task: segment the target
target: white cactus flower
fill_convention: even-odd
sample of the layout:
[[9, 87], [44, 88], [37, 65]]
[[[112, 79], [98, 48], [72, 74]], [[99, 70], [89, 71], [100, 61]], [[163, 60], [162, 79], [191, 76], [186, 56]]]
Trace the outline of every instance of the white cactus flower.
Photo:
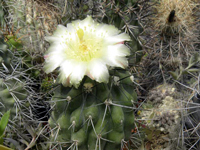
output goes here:
[[93, 20], [91, 16], [89, 16], [83, 20], [78, 20], [71, 23], [67, 24], [67, 28], [59, 24], [52, 36], [46, 37], [46, 40], [50, 43], [50, 47], [45, 55], [45, 64], [44, 69], [46, 73], [50, 73], [58, 67], [60, 67], [59, 81], [65, 86], [74, 86], [77, 88], [85, 75], [98, 82], [102, 82], [107, 83], [109, 77], [108, 66], [126, 68], [128, 63], [126, 56], [130, 55], [130, 49], [124, 45], [124, 41], [130, 41], [130, 37], [125, 33], [120, 34], [120, 30], [119, 30], [112, 25], [102, 24], [98, 23]]

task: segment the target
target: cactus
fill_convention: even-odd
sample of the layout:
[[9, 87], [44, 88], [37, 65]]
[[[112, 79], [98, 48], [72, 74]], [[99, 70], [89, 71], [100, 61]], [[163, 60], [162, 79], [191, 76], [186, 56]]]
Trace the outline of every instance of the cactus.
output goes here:
[[179, 143], [179, 140], [184, 140], [179, 137], [181, 135], [178, 135], [182, 132], [181, 121], [181, 108], [183, 107], [177, 98], [180, 97], [180, 96], [177, 90], [174, 86], [166, 84], [164, 84], [156, 87], [151, 90], [150, 91], [148, 95], [147, 100], [142, 106], [143, 109], [140, 111], [139, 115], [143, 121], [143, 122], [140, 123], [146, 128], [141, 128], [139, 129], [143, 132], [145, 136], [144, 147], [148, 145], [153, 149], [176, 149], [180, 148], [185, 149], [185, 144], [181, 145], [181, 143]]
[[[142, 1], [140, 2], [142, 6], [139, 14], [141, 19], [139, 21], [144, 30], [139, 39], [143, 45], [143, 47], [146, 52], [145, 56], [139, 65], [142, 66], [137, 69], [142, 72], [143, 72], [142, 77], [143, 84], [147, 83], [149, 84], [145, 85], [151, 87], [156, 86], [156, 83], [161, 84], [174, 77], [174, 74], [179, 74], [176, 72], [181, 72], [189, 66], [189, 61], [191, 57], [193, 57], [198, 50], [199, 24], [198, 17], [199, 13], [199, 4], [191, 0], [189, 1], [169, 0], [161, 0], [159, 1]], [[174, 79], [184, 81], [184, 78], [179, 77], [183, 75], [175, 75], [179, 78]], [[183, 22], [187, 22], [186, 24]]]
[[9, 28], [13, 28], [14, 31], [18, 31], [17, 37], [23, 39], [23, 44], [24, 50], [31, 56], [37, 57], [42, 55], [45, 50], [44, 38], [45, 34], [49, 33], [50, 32], [51, 33], [57, 24], [57, 20], [56, 20], [58, 17], [56, 12], [56, 8], [53, 7], [53, 5], [50, 5], [41, 1], [27, 0], [28, 1], [22, 0], [11, 0], [5, 1], [3, 0], [3, 4], [4, 10], [8, 11], [7, 12], [5, 18], [6, 21], [9, 22]]
[[[14, 148], [21, 149], [25, 149], [25, 144], [27, 148], [33, 147], [33, 146], [37, 145], [34, 139], [35, 139], [38, 134], [36, 129], [32, 131], [31, 127], [27, 127], [28, 121], [32, 121], [37, 118], [37, 115], [35, 114], [37, 101], [33, 99], [36, 98], [40, 95], [35, 92], [35, 87], [36, 85], [30, 77], [30, 73], [35, 73], [34, 66], [33, 68], [32, 60], [23, 49], [22, 40], [18, 37], [17, 32], [9, 29], [7, 23], [3, 15], [1, 23], [1, 28], [2, 34], [1, 32], [0, 47], [0, 118], [8, 110], [10, 110], [10, 117], [4, 142], [3, 144], [9, 147]], [[39, 126], [36, 123], [31, 125], [35, 127]], [[40, 128], [40, 135], [41, 133], [41, 126]]]
[[[136, 89], [133, 82], [133, 77], [130, 70], [113, 69], [109, 67], [109, 72], [110, 76], [107, 83], [100, 78], [91, 77], [89, 68], [85, 74], [91, 78], [85, 77], [83, 78], [82, 82], [72, 80], [74, 79], [74, 74], [66, 78], [65, 73], [62, 74], [62, 70], [64, 71], [64, 66], [61, 65], [59, 77], [57, 81], [62, 83], [64, 85], [55, 85], [54, 94], [51, 101], [52, 110], [50, 119], [48, 121], [51, 128], [51, 141], [52, 143], [51, 148], [58, 146], [64, 149], [103, 149], [116, 149], [131, 148], [131, 144], [129, 142], [131, 135], [131, 129], [134, 128], [135, 108], [135, 103], [137, 99]], [[139, 50], [139, 46], [136, 41], [139, 33], [139, 28], [135, 17], [134, 11], [136, 11], [136, 3], [132, 1], [117, 2], [113, 1], [108, 2], [106, 1], [90, 1], [86, 2], [68, 1], [65, 6], [68, 11], [63, 11], [62, 24], [68, 27], [73, 26], [80, 20], [67, 24], [71, 21], [77, 19], [84, 19], [87, 15], [91, 15], [92, 19], [97, 20], [102, 26], [102, 22], [115, 25], [115, 26], [128, 32], [131, 36], [130, 48], [133, 53]], [[48, 73], [52, 72], [58, 65], [55, 58], [60, 57], [58, 61], [62, 61], [60, 55], [57, 52], [53, 53], [53, 45], [56, 49], [57, 39], [64, 31], [64, 27], [59, 25], [52, 37], [48, 37], [46, 38], [52, 46], [50, 46], [49, 51], [45, 55], [46, 66], [45, 64], [44, 69]], [[86, 32], [82, 28], [77, 30], [77, 34], [80, 41], [81, 41]], [[130, 58], [130, 65], [134, 65], [137, 60]], [[88, 50], [86, 45], [81, 45], [81, 49]], [[58, 70], [54, 71], [54, 75], [58, 75]], [[69, 88], [64, 86], [74, 86]], [[131, 22], [133, 17], [135, 21]], [[107, 28], [108, 24], [103, 27]], [[79, 59], [83, 59], [81, 55]], [[71, 70], [69, 66], [67, 70]], [[70, 35], [73, 34], [73, 29]], [[84, 43], [87, 43], [86, 38]], [[97, 83], [99, 82], [105, 82], [103, 83]], [[122, 62], [122, 67], [124, 62]]]
[[[83, 82], [83, 86], [77, 89], [64, 87], [61, 85], [58, 86], [54, 92], [54, 95], [52, 99], [53, 105], [54, 105], [51, 118], [49, 119], [49, 123], [51, 127], [52, 131], [52, 142], [56, 142], [60, 143], [63, 147], [77, 147], [80, 149], [120, 149], [121, 144], [125, 144], [125, 141], [129, 140], [131, 134], [131, 130], [134, 126], [134, 102], [136, 101], [137, 97], [128, 72], [115, 71], [115, 72], [111, 78], [109, 84], [97, 83], [93, 81], [88, 81], [87, 79]], [[122, 80], [118, 81], [114, 80], [115, 76]], [[66, 145], [62, 144], [61, 143], [66, 143]], [[123, 79], [125, 75], [126, 79]]]
[[2, 41], [1, 45], [2, 49], [2, 60], [0, 66], [0, 118], [6, 111], [10, 110], [10, 117], [6, 133], [4, 139], [4, 145], [5, 145], [11, 148], [23, 149], [27, 149], [31, 148], [35, 146], [40, 147], [47, 149], [47, 145], [43, 144], [37, 145], [36, 137], [43, 133], [42, 131], [46, 128], [38, 124], [38, 122], [32, 124], [28, 126], [29, 122], [34, 122], [35, 119], [39, 119], [44, 120], [45, 116], [38, 114], [38, 109], [43, 109], [44, 106], [40, 105], [39, 98], [40, 94], [36, 92], [35, 86], [37, 86], [30, 77], [28, 72], [31, 71], [27, 69], [27, 66], [24, 66], [23, 63], [26, 58], [21, 56], [19, 52], [14, 52], [13, 49], [8, 49], [10, 43], [6, 43]]
[[1, 109], [1, 113], [4, 113], [10, 109], [11, 113], [10, 115], [12, 119], [16, 117], [18, 117], [18, 111], [23, 108], [20, 107], [26, 108], [24, 107], [25, 103], [20, 101], [24, 101], [28, 96], [28, 92], [25, 86], [29, 84], [25, 82], [30, 82], [30, 81], [25, 72], [26, 72], [25, 68], [21, 68], [21, 66], [23, 62], [23, 60], [21, 60], [21, 57], [19, 51], [15, 52], [16, 48], [18, 48], [20, 52], [21, 46], [20, 41], [15, 41], [14, 39], [15, 37], [11, 35], [1, 35], [0, 48], [1, 46], [0, 52], [1, 56], [0, 57], [1, 61], [0, 68], [0, 91], [1, 105], [2, 103]]
[[[122, 0], [118, 1], [114, 0], [67, 0], [1, 0], [0, 13], [0, 21], [1, 29], [3, 33], [0, 43], [0, 93], [0, 104], [1, 114], [11, 108], [11, 116], [5, 141], [6, 145], [23, 149], [37, 148], [42, 149], [98, 149], [110, 150], [115, 149], [139, 149], [159, 149], [198, 148], [198, 142], [191, 138], [198, 138], [198, 116], [194, 111], [198, 111], [198, 104], [191, 102], [187, 105], [190, 94], [193, 98], [195, 93], [199, 93], [196, 88], [199, 71], [199, 31], [200, 27], [199, 20], [199, 4], [197, 0]], [[47, 50], [49, 45], [45, 41], [45, 35], [51, 35], [58, 25], [68, 26], [70, 22], [79, 19], [85, 19], [88, 15], [100, 24], [105, 23], [127, 32], [131, 37], [131, 42], [125, 43], [131, 51], [129, 59], [129, 66], [124, 70], [112, 67], [108, 68], [109, 74], [104, 79], [91, 76], [91, 69], [86, 70], [83, 79], [74, 80], [75, 75], [65, 76], [67, 71], [58, 75], [59, 71], [63, 69], [65, 65], [48, 75], [43, 72], [43, 62], [57, 57], [49, 56]], [[29, 129], [26, 115], [31, 121], [42, 120], [43, 115], [31, 114], [31, 111], [40, 114], [43, 108], [48, 109], [47, 102], [50, 98], [51, 110], [47, 126], [35, 123]], [[84, 35], [83, 29], [77, 29], [77, 34], [81, 43], [82, 54], [86, 53], [89, 49], [82, 39]], [[46, 126], [50, 127], [50, 140], [39, 135], [45, 132], [45, 137], [49, 133]], [[44, 68], [48, 74], [52, 71], [47, 64]], [[11, 123], [21, 120], [21, 124], [17, 126]], [[192, 89], [193, 93], [187, 92], [185, 87]], [[52, 46], [53, 40], [46, 38]], [[139, 42], [144, 50], [140, 51]], [[118, 43], [123, 44], [128, 38]], [[184, 131], [175, 132], [177, 128]], [[45, 142], [37, 143], [38, 139]], [[63, 85], [57, 84], [59, 80]], [[142, 28], [144, 30], [139, 37]], [[18, 137], [24, 137], [19, 141]], [[93, 38], [93, 42], [98, 39]], [[16, 145], [8, 144], [12, 142]], [[139, 98], [138, 102], [136, 94]], [[6, 137], [11, 137], [11, 140]]]
[[[9, 80], [1, 78], [1, 101], [2, 105], [1, 108], [2, 108], [1, 112], [4, 113], [10, 109], [11, 109], [11, 117], [18, 117], [18, 111], [22, 108], [17, 108], [24, 105], [19, 101], [25, 100], [27, 96], [27, 92], [22, 88], [24, 87], [23, 83], [21, 83], [13, 78], [7, 79]], [[11, 86], [12, 84], [12, 88]]]
[[192, 101], [188, 103], [187, 107], [186, 107], [188, 110], [184, 118], [184, 124], [185, 122], [184, 130], [185, 130], [184, 134], [185, 138], [185, 142], [187, 146], [187, 148], [192, 149], [196, 149], [200, 148], [199, 142], [198, 139], [197, 141], [199, 132], [200, 132], [198, 128], [198, 124], [200, 120], [199, 114], [199, 100], [200, 98], [198, 93], [196, 92], [195, 92], [191, 95], [193, 95], [192, 100], [191, 98]]
[[[191, 138], [187, 130], [192, 128], [185, 128], [185, 117], [188, 122], [188, 109], [192, 109], [186, 105], [190, 100], [189, 96], [192, 94], [188, 90], [192, 90], [196, 92], [197, 79], [199, 75], [199, 44], [198, 40], [199, 36], [199, 3], [193, 0], [189, 1], [181, 0], [183, 1], [175, 0], [144, 1], [139, 1], [140, 9], [139, 13], [137, 13], [140, 19], [139, 22], [143, 28], [143, 31], [139, 38], [143, 47], [146, 52], [143, 57], [140, 63], [136, 68], [137, 72], [136, 72], [139, 84], [147, 91], [141, 90], [142, 103], [140, 105], [141, 110], [138, 113], [139, 124], [137, 130], [143, 131], [134, 135], [133, 138], [138, 137], [138, 135], [143, 136], [144, 140], [138, 144], [140, 148], [139, 149], [192, 149], [197, 141], [198, 140], [191, 141], [186, 139], [191, 139]], [[177, 89], [173, 93], [171, 89]], [[153, 91], [151, 87], [155, 87]]]
[[[17, 126], [16, 125], [17, 122], [22, 122], [22, 118], [28, 115], [29, 109], [28, 111], [29, 104], [27, 100], [28, 94], [27, 90], [25, 87], [25, 83], [23, 77], [25, 77], [25, 73], [21, 72], [22, 71], [20, 68], [19, 61], [17, 65], [13, 63], [13, 58], [17, 59], [16, 58], [11, 51], [8, 50], [8, 46], [2, 40], [1, 47], [5, 49], [1, 49], [2, 51], [1, 55], [2, 61], [0, 67], [0, 107], [1, 117], [6, 111], [10, 110], [10, 121], [8, 125], [8, 130], [7, 135], [6, 133], [5, 138], [12, 138], [14, 139], [16, 135], [15, 135], [14, 131]], [[8, 144], [6, 139], [5, 141], [6, 145], [10, 146], [13, 144]]]
[[[47, 106], [44, 100], [53, 99], [49, 102], [51, 105], [51, 116], [48, 121], [51, 130], [50, 143], [50, 147], [42, 145], [43, 149], [51, 148], [64, 149], [109, 149], [139, 149], [131, 146], [137, 145], [136, 140], [140, 140], [142, 144], [141, 148], [152, 149], [175, 149], [198, 148], [198, 142], [192, 139], [198, 137], [198, 115], [195, 113], [198, 109], [193, 110], [193, 106], [198, 107], [196, 103], [188, 102], [192, 105], [187, 105], [189, 94], [188, 89], [193, 90], [192, 95], [199, 93], [197, 88], [199, 77], [199, 64], [200, 60], [199, 49], [199, 4], [197, 0], [161, 0], [157, 1], [151, 0], [122, 0], [118, 1], [96, 0], [81, 1], [77, 0], [42, 1], [36, 0], [2, 0], [3, 6], [6, 13], [5, 21], [9, 24], [9, 31], [13, 28], [16, 34], [11, 36], [6, 36], [7, 40], [7, 48], [12, 52], [4, 51], [1, 56], [2, 68], [12, 70], [11, 64], [13, 64], [10, 58], [18, 57], [23, 59], [20, 70], [27, 69], [31, 70], [31, 75], [39, 84], [30, 87], [36, 86], [38, 88], [35, 93], [41, 93], [42, 97], [40, 102], [35, 102], [32, 98], [31, 103], [38, 105], [38, 103]], [[51, 56], [48, 54], [58, 54], [46, 51], [49, 46], [44, 40], [46, 35], [52, 35], [58, 24], [62, 24], [57, 27], [62, 29], [62, 25], [68, 27], [71, 22], [90, 17], [100, 24], [106, 23], [126, 32], [131, 36], [131, 42], [125, 42], [125, 45], [131, 50], [131, 54], [129, 58], [129, 66], [124, 70], [112, 67], [108, 68], [109, 74], [103, 79], [91, 76], [91, 69], [81, 70], [84, 74], [79, 78], [73, 74], [66, 77], [66, 73], [71, 69], [77, 68], [75, 64], [72, 68], [63, 65], [58, 69], [55, 69], [56, 64], [45, 65], [44, 70], [47, 74], [55, 70], [53, 73], [46, 75], [41, 68], [44, 61], [50, 61], [50, 58], [57, 58], [57, 55]], [[80, 48], [83, 55], [90, 49], [85, 43], [90, 43], [87, 41], [81, 41], [84, 35], [83, 29], [76, 29], [78, 37], [81, 42]], [[52, 44], [56, 44], [48, 36], [46, 41], [50, 42], [50, 50]], [[137, 101], [137, 93], [142, 101], [141, 103]], [[140, 51], [139, 42], [144, 50]], [[9, 80], [9, 84], [12, 85], [14, 81]], [[142, 26], [143, 32], [139, 37]], [[53, 69], [48, 66], [55, 65]], [[32, 143], [26, 148], [31, 148]], [[107, 76], [108, 82], [104, 81]], [[63, 85], [56, 83], [60, 81]], [[119, 43], [124, 44], [124, 40]], [[61, 74], [59, 70], [64, 70]], [[138, 116], [134, 116], [137, 111]], [[96, 40], [94, 36], [93, 42]], [[85, 59], [89, 60], [89, 56]], [[126, 63], [122, 62], [122, 66]], [[133, 136], [137, 135], [137, 139]]]
[[0, 44], [1, 50], [0, 52], [1, 56], [0, 75], [0, 87], [1, 95], [0, 93], [1, 101], [1, 105], [2, 103], [1, 109], [2, 107], [1, 112], [4, 113], [10, 109], [11, 109], [11, 117], [17, 116], [16, 115], [16, 111], [15, 106], [16, 108], [20, 106], [20, 100], [25, 100], [28, 94], [25, 89], [24, 86], [22, 79], [24, 73], [20, 73], [21, 69], [20, 68], [20, 62], [17, 63], [19, 64], [15, 64], [15, 61], [20, 61], [16, 59], [18, 59], [10, 49], [8, 49], [8, 44], [7, 44], [3, 41], [6, 39], [2, 37], [5, 37], [2, 35], [1, 43]]

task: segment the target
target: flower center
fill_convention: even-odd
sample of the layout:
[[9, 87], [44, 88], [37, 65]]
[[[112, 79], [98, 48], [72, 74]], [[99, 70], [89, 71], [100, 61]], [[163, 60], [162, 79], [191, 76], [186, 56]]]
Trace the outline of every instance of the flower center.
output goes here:
[[79, 45], [79, 49], [80, 53], [85, 54], [89, 53], [90, 50], [86, 44], [83, 43], [85, 42], [81, 42]]
[[91, 33], [91, 34], [84, 32], [83, 29], [79, 28], [76, 32], [77, 35], [79, 39], [79, 43], [76, 48], [75, 50], [74, 48], [74, 58], [78, 60], [85, 61], [85, 62], [89, 61], [93, 58], [95, 58], [99, 56], [100, 55], [98, 55], [101, 48], [100, 42], [101, 44], [101, 39], [97, 39], [94, 34]]

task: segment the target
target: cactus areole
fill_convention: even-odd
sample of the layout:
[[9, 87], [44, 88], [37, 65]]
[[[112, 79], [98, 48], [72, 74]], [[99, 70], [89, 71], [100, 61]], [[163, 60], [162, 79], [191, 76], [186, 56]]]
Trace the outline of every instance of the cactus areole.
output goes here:
[[45, 64], [44, 69], [46, 73], [50, 73], [57, 68], [60, 67], [59, 81], [65, 86], [74, 86], [77, 88], [85, 75], [98, 82], [102, 82], [107, 83], [109, 78], [108, 66], [126, 68], [128, 64], [126, 56], [130, 55], [130, 49], [124, 45], [124, 41], [130, 41], [130, 37], [125, 33], [120, 33], [120, 31], [112, 25], [103, 24], [94, 21], [90, 15], [86, 19], [82, 20], [73, 21], [72, 23], [67, 24], [67, 28], [59, 24], [53, 35], [45, 38], [50, 43], [50, 47], [45, 55]]

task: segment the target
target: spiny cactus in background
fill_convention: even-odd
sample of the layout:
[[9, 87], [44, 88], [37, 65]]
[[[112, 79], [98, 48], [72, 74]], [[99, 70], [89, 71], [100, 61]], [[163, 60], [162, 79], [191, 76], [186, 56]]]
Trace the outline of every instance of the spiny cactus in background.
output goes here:
[[[5, 41], [1, 41], [1, 56], [2, 56], [0, 68], [0, 109], [1, 117], [5, 112], [9, 110], [11, 111], [10, 118], [9, 127], [7, 132], [10, 136], [5, 135], [5, 138], [10, 137], [8, 138], [14, 139], [13, 135], [14, 137], [15, 135], [14, 130], [16, 126], [15, 124], [21, 122], [26, 115], [29, 116], [28, 112], [30, 111], [26, 108], [29, 108], [29, 104], [27, 100], [28, 94], [25, 87], [24, 83], [24, 79], [21, 78], [25, 77], [25, 75], [20, 68], [18, 71], [19, 64], [14, 65], [12, 62], [13, 58], [18, 59], [16, 58], [15, 58], [11, 52], [12, 51], [8, 51], [8, 46], [3, 42]], [[11, 146], [11, 143], [7, 145]], [[7, 140], [5, 140], [6, 144]]]
[[185, 142], [187, 149], [198, 149], [200, 148], [199, 135], [200, 132], [199, 129], [200, 116], [199, 115], [200, 107], [199, 102], [200, 104], [199, 87], [199, 80], [200, 76], [195, 76], [197, 77], [190, 80], [194, 80], [190, 83], [190, 86], [185, 86], [185, 91], [188, 91], [184, 93], [185, 99], [187, 100], [185, 103], [186, 106], [185, 107], [186, 110], [182, 121], [183, 123], [184, 134]]
[[0, 62], [2, 67], [4, 67], [8, 72], [8, 68], [6, 67], [10, 67], [11, 60], [13, 56], [12, 57], [12, 53], [7, 50], [8, 46], [5, 44], [3, 36], [1, 34], [0, 41], [0, 55], [1, 53], [0, 58]]
[[12, 148], [16, 148], [20, 150], [27, 149], [35, 146], [36, 145], [43, 148], [47, 145], [43, 144], [37, 144], [37, 140], [44, 129], [45, 132], [45, 127], [41, 126], [42, 125], [35, 121], [35, 119], [39, 120], [39, 119], [43, 120], [44, 116], [40, 119], [41, 115], [36, 114], [38, 108], [43, 108], [43, 105], [38, 106], [38, 100], [40, 100], [39, 93], [36, 93], [34, 86], [38, 83], [34, 83], [32, 79], [29, 78], [28, 69], [22, 68], [24, 59], [20, 54], [16, 52], [12, 52], [12, 50], [8, 49], [10, 43], [6, 44], [3, 40], [0, 45], [1, 49], [0, 53], [2, 57], [0, 67], [0, 118], [8, 110], [10, 110], [10, 119], [8, 124], [7, 131], [5, 137], [4, 144]]
[[[1, 80], [0, 78], [1, 88], [0, 86], [1, 92], [0, 91], [1, 95], [1, 113], [4, 113], [10, 109], [11, 109], [11, 118], [18, 117], [19, 117], [18, 111], [20, 110], [22, 106], [25, 108], [25, 103], [23, 102], [27, 97], [28, 94], [24, 88], [23, 82], [17, 80], [20, 80], [18, 76], [14, 77], [7, 78], [10, 76], [7, 76], [1, 72]], [[19, 75], [20, 77], [20, 74]]]
[[[3, 35], [1, 35], [0, 48], [0, 58], [1, 62], [0, 67], [0, 82], [1, 86], [0, 89], [1, 105], [1, 113], [4, 113], [10, 109], [11, 109], [11, 117], [17, 116], [18, 108], [16, 111], [15, 106], [16, 108], [20, 106], [21, 105], [17, 103], [21, 102], [18, 100], [25, 100], [28, 94], [25, 89], [23, 83], [24, 85], [23, 81], [21, 81], [24, 74], [22, 71], [19, 66], [20, 62], [17, 63], [19, 64], [14, 64], [20, 59], [15, 56], [14, 55], [11, 50], [8, 49], [8, 45], [4, 41], [8, 39], [5, 39]], [[15, 105], [14, 107], [14, 103], [16, 103]]]
[[143, 142], [143, 147], [148, 147], [152, 149], [174, 149], [183, 148], [185, 147], [181, 140], [183, 141], [181, 134], [183, 134], [183, 132], [181, 124], [181, 109], [185, 106], [181, 106], [181, 102], [178, 99], [180, 96], [177, 90], [174, 86], [166, 84], [163, 84], [158, 86], [150, 91], [147, 98], [145, 103], [140, 107], [144, 108], [140, 111], [138, 113], [142, 121], [141, 124], [146, 127], [144, 127], [139, 129], [141, 132], [141, 136], [145, 136], [145, 140]]
[[59, 19], [59, 17], [56, 12], [57, 8], [56, 8], [52, 5], [51, 5], [47, 2], [43, 1], [31, 0], [3, 0], [2, 5], [3, 3], [3, 7], [6, 12], [5, 14], [5, 18], [6, 22], [9, 22], [9, 26], [10, 28], [14, 27], [14, 31], [18, 31], [18, 32], [17, 36], [21, 38], [23, 42], [23, 46], [26, 52], [28, 52], [30, 56], [34, 57], [38, 57], [42, 55], [45, 50], [44, 38], [45, 34], [50, 33], [54, 30], [56, 25], [57, 25], [57, 19]]
[[[196, 53], [198, 54], [199, 50], [198, 46], [199, 42], [199, 34], [198, 30], [200, 25], [199, 24], [199, 3], [191, 0], [188, 1], [184, 0], [162, 0], [158, 1], [140, 1], [141, 8], [138, 14], [140, 19], [139, 21], [144, 30], [139, 39], [143, 45], [144, 50], [146, 50], [146, 54], [144, 55], [143, 60], [138, 68], [138, 72], [143, 72], [142, 76], [142, 82], [147, 86], [151, 87], [156, 85], [156, 83], [161, 83], [164, 81], [169, 80], [173, 77], [178, 80], [183, 80], [183, 72], [189, 68], [195, 68], [195, 66], [190, 67], [189, 63], [190, 57], [195, 57]], [[195, 70], [191, 70], [191, 74], [195, 72]]]
[[155, 28], [159, 31], [165, 34], [173, 35], [177, 34], [181, 34], [181, 36], [184, 36], [188, 38], [192, 35], [189, 34], [194, 34], [197, 29], [196, 22], [197, 18], [195, 18], [195, 12], [197, 8], [198, 3], [193, 2], [193, 0], [181, 0], [183, 1], [177, 0], [168, 0], [170, 1], [165, 0], [161, 0], [153, 6], [153, 9], [155, 9], [155, 16], [151, 19], [153, 19], [155, 24]]
[[[158, 149], [164, 148], [169, 149], [188, 148], [193, 149], [198, 142], [199, 138], [192, 141], [193, 136], [187, 131], [192, 130], [191, 124], [188, 125], [191, 127], [185, 127], [186, 120], [192, 116], [189, 115], [191, 108], [192, 110], [190, 99], [191, 93], [198, 93], [199, 89], [196, 85], [199, 85], [199, 69], [200, 64], [199, 49], [199, 26], [200, 28], [199, 19], [199, 2], [193, 0], [185, 1], [175, 0], [143, 1], [139, 1], [140, 9], [138, 15], [139, 21], [144, 30], [139, 38], [146, 53], [143, 57], [139, 65], [135, 67], [139, 83], [146, 90], [151, 92], [141, 91], [140, 96], [141, 97], [147, 96], [147, 101], [143, 101], [141, 108], [147, 108], [147, 110], [141, 110], [141, 119], [153, 118], [153, 121], [147, 121], [143, 124], [148, 127], [144, 131], [144, 135], [146, 134], [149, 139], [150, 137], [150, 142], [144, 143], [144, 141], [141, 149], [145, 147], [148, 149], [155, 148], [154, 142], [160, 142]], [[163, 83], [168, 83], [173, 84], [176, 91], [174, 94], [178, 94], [178, 98], [170, 95], [163, 99], [161, 88], [156, 88], [153, 90], [149, 90]], [[170, 133], [171, 131], [164, 129], [171, 123], [173, 124], [171, 129], [179, 128], [179, 132]], [[167, 136], [167, 140], [154, 140], [157, 136], [166, 138], [166, 132], [168, 132]], [[160, 101], [161, 98], [163, 104], [157, 106], [151, 102]], [[167, 109], [175, 109], [172, 111], [167, 113], [161, 113]], [[162, 87], [166, 91], [169, 87], [167, 84]], [[193, 104], [198, 110], [199, 108], [198, 104]], [[181, 116], [179, 120], [175, 120], [176, 116]], [[155, 91], [158, 91], [158, 95], [154, 97]], [[170, 104], [164, 105], [165, 100]], [[151, 98], [153, 94], [153, 101], [149, 102]], [[194, 128], [198, 126], [193, 122]], [[155, 134], [151, 135], [153, 131], [157, 131]], [[148, 114], [148, 110], [153, 113]], [[163, 127], [162, 122], [166, 122]], [[191, 141], [189, 145], [187, 141]], [[161, 111], [160, 108], [164, 108]], [[152, 131], [148, 130], [152, 128]], [[173, 104], [173, 106], [169, 105]], [[177, 104], [179, 104], [177, 108]]]
[[[141, 117], [142, 116], [144, 116], [145, 117], [141, 119], [147, 120], [146, 121], [149, 127], [150, 126], [157, 128], [161, 131], [165, 132], [169, 132], [170, 128], [168, 127], [171, 126], [174, 124], [178, 124], [178, 119], [180, 119], [180, 115], [177, 109], [180, 107], [179, 103], [174, 99], [178, 96], [178, 92], [174, 90], [176, 89], [174, 87], [164, 84], [166, 85], [161, 85], [155, 88], [149, 92], [149, 95], [147, 99], [147, 108], [148, 110], [148, 105], [151, 106], [153, 106], [151, 110], [142, 111]], [[141, 107], [144, 107], [145, 110], [145, 104]], [[148, 119], [152, 119], [153, 120], [148, 120]]]
[[[13, 31], [6, 25], [9, 23], [4, 20], [4, 15], [3, 15], [0, 26], [1, 30], [0, 41], [0, 118], [8, 110], [12, 111], [11, 112], [6, 134], [5, 136], [4, 145], [21, 150], [32, 147], [36, 145], [38, 146], [36, 141], [39, 136], [42, 132], [42, 126], [34, 122], [36, 118], [39, 119], [35, 113], [35, 107], [44, 107], [42, 106], [37, 106], [37, 101], [39, 94], [35, 92], [35, 86], [38, 84], [33, 82], [34, 80], [30, 78], [30, 70], [34, 70], [33, 68], [32, 59], [29, 57], [27, 57], [27, 53], [23, 50], [23, 46], [21, 41]], [[30, 122], [32, 122], [30, 126]]]

